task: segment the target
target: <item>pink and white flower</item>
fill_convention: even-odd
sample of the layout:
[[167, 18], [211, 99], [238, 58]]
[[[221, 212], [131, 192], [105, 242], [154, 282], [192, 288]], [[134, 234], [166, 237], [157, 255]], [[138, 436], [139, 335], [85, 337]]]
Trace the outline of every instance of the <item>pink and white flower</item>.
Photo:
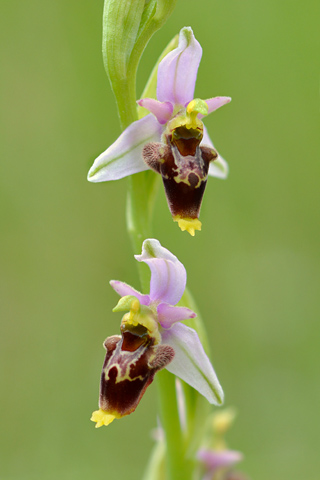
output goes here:
[[194, 36], [191, 27], [185, 27], [180, 31], [178, 47], [165, 56], [159, 64], [157, 78], [157, 99], [144, 98], [137, 102], [151, 113], [132, 123], [109, 148], [95, 160], [88, 174], [88, 181], [95, 182], [116, 180], [151, 168], [162, 175], [169, 207], [174, 220], [178, 222], [181, 229], [186, 230], [193, 235], [194, 231], [201, 228], [201, 224], [198, 220], [202, 198], [208, 177], [226, 178], [228, 173], [228, 165], [215, 149], [202, 120], [203, 116], [209, 114], [231, 101], [230, 97], [220, 96], [202, 100], [193, 98], [197, 73], [202, 54], [202, 48]]
[[223, 401], [223, 392], [209, 358], [206, 354], [196, 331], [181, 322], [194, 317], [195, 313], [186, 307], [176, 306], [183, 294], [186, 286], [186, 271], [181, 262], [155, 239], [144, 240], [141, 255], [135, 255], [137, 261], [146, 263], [151, 271], [150, 290], [149, 294], [143, 294], [124, 282], [114, 280], [110, 282], [111, 286], [122, 297], [113, 311], [126, 311], [121, 323], [121, 335], [109, 337], [104, 344], [107, 351], [101, 378], [99, 410], [93, 413], [92, 419], [98, 426], [107, 425], [115, 418], [120, 418], [134, 411], [141, 399], [147, 387], [151, 383], [156, 372], [163, 367], [183, 380], [194, 388], [212, 404], [220, 405]]

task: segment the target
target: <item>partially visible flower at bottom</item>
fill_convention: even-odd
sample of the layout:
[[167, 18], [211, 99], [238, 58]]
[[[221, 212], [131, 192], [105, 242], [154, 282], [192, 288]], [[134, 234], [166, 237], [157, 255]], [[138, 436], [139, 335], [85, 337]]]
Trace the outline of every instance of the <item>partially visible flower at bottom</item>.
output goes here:
[[242, 460], [243, 456], [240, 452], [231, 450], [218, 450], [200, 449], [197, 455], [197, 459], [204, 465], [205, 469], [205, 474], [202, 480], [230, 480], [234, 477], [229, 476], [234, 474], [231, 469], [237, 463]]
[[120, 418], [133, 412], [139, 403], [146, 389], [151, 383], [157, 371], [164, 368], [179, 377], [198, 391], [212, 404], [220, 405], [223, 401], [223, 392], [210, 361], [205, 352], [196, 331], [180, 322], [196, 316], [194, 312], [185, 307], [175, 306], [183, 295], [186, 285], [186, 271], [181, 262], [155, 239], [144, 240], [141, 255], [134, 256], [138, 261], [146, 263], [151, 270], [150, 293], [146, 295], [142, 294], [129, 285], [119, 281], [110, 281], [111, 285], [121, 298], [114, 310], [128, 312], [123, 317], [121, 323], [121, 336], [117, 335], [107, 338], [104, 344], [107, 351], [101, 375], [99, 409], [93, 413], [91, 420], [96, 422], [96, 427], [109, 424], [116, 418]]
[[231, 427], [237, 414], [233, 408], [228, 408], [209, 416], [207, 420], [207, 425], [208, 429], [205, 439], [205, 445], [197, 451], [197, 459], [200, 463], [203, 475], [201, 480], [249, 480], [243, 474], [235, 471], [233, 467], [244, 458], [241, 452], [229, 449], [225, 440], [225, 435]]

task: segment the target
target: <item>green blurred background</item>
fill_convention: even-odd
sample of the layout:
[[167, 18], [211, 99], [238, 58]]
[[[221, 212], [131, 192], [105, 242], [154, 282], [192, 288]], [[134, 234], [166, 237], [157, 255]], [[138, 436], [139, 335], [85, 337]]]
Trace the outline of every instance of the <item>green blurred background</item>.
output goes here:
[[[1, 247], [1, 331], [0, 342], [1, 394], [1, 480], [33, 480], [140, 479], [152, 446], [150, 431], [157, 423], [156, 387], [150, 387], [135, 414], [97, 431], [88, 418], [97, 405], [100, 370], [104, 355], [102, 343], [105, 337], [118, 332], [120, 315], [110, 313], [118, 298], [107, 283], [113, 277], [140, 287], [124, 220], [126, 179], [108, 184], [88, 184], [85, 175], [92, 162], [120, 133], [115, 104], [102, 64], [101, 47], [102, 1], [1, 0], [0, 28], [1, 44], [1, 173], [0, 177]], [[241, 469], [257, 480], [317, 478], [319, 471], [319, 321], [319, 136], [319, 1], [204, 1], [179, 0], [170, 20], [148, 45], [139, 70], [138, 87], [139, 96], [153, 64], [170, 39], [185, 25], [191, 25], [204, 50], [196, 91], [197, 96], [231, 95], [234, 101], [208, 118], [206, 124], [216, 145], [231, 167], [228, 181], [210, 179], [201, 214], [204, 229], [193, 238], [179, 230], [170, 217], [162, 190], [158, 198], [153, 234], [187, 266], [188, 282], [206, 321], [213, 353], [213, 362], [226, 393], [226, 404], [236, 406], [240, 415], [229, 437], [229, 445], [246, 453]]]

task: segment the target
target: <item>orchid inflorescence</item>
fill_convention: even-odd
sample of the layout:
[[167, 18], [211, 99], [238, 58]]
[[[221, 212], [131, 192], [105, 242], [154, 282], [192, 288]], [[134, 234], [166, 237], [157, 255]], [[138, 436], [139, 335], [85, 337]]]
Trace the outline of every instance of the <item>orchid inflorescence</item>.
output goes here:
[[[98, 427], [105, 426], [135, 411], [147, 388], [156, 376], [169, 379], [167, 383], [159, 382], [160, 397], [171, 400], [170, 410], [176, 403], [179, 419], [170, 431], [171, 413], [165, 409], [161, 413], [158, 439], [153, 460], [146, 476], [148, 480], [175, 480], [179, 479], [224, 480], [245, 479], [234, 472], [234, 465], [242, 459], [241, 453], [227, 448], [224, 437], [235, 416], [227, 410], [214, 418], [208, 414], [207, 404], [222, 405], [224, 394], [208, 355], [205, 330], [192, 297], [186, 288], [187, 276], [185, 268], [178, 258], [155, 239], [142, 237], [139, 227], [141, 216], [150, 231], [149, 219], [141, 204], [150, 200], [147, 195], [141, 197], [141, 191], [146, 185], [144, 176], [144, 183], [132, 182], [129, 190], [128, 205], [135, 209], [135, 215], [127, 217], [129, 234], [134, 245], [142, 246], [142, 253], [134, 256], [140, 267], [144, 264], [149, 267], [150, 277], [139, 267], [140, 277], [145, 287], [149, 284], [149, 293], [144, 293], [121, 281], [113, 280], [109, 283], [120, 298], [112, 312], [122, 312], [120, 332], [107, 338], [103, 344], [106, 352], [101, 374], [99, 404], [99, 409], [93, 412], [91, 419]], [[120, 179], [149, 170], [149, 179], [161, 176], [170, 212], [182, 231], [188, 231], [193, 237], [196, 230], [201, 230], [200, 210], [208, 176], [224, 179], [228, 174], [228, 165], [215, 148], [202, 121], [203, 117], [230, 102], [231, 97], [221, 96], [206, 99], [194, 98], [195, 84], [202, 50], [190, 27], [182, 28], [178, 39], [171, 42], [152, 73], [143, 96], [132, 110], [132, 93], [135, 89], [135, 74], [141, 53], [151, 35], [161, 26], [172, 11], [175, 1], [159, 0], [127, 0], [122, 2], [105, 0], [103, 46], [105, 66], [116, 98], [121, 123], [124, 130], [117, 140], [95, 160], [87, 175], [90, 182], [100, 182]], [[126, 105], [132, 114], [126, 113]], [[167, 473], [163, 473], [163, 462]]]

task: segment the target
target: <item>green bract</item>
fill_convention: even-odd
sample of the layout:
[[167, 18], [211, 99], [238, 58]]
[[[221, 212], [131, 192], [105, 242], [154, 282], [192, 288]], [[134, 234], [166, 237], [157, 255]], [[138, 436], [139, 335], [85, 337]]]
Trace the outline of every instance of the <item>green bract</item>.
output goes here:
[[114, 0], [105, 0], [103, 18], [103, 42], [102, 47], [104, 64], [118, 105], [119, 114], [123, 128], [138, 118], [134, 102], [136, 98], [135, 85], [136, 73], [139, 61], [145, 47], [152, 36], [166, 21], [175, 6], [176, 0], [128, 0], [124, 1]]

